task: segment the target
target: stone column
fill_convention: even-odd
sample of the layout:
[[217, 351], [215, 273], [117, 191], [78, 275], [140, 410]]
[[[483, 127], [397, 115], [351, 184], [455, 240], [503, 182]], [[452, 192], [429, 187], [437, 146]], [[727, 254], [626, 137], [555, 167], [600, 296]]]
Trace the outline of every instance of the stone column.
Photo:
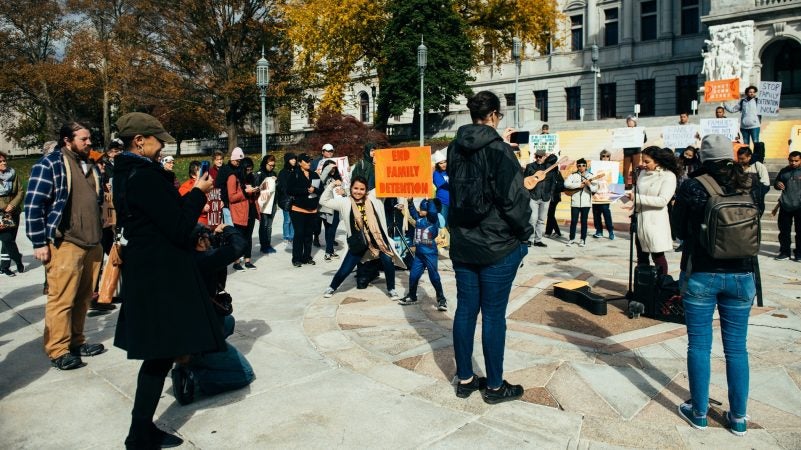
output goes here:
[[600, 29], [599, 20], [599, 12], [596, 0], [587, 0], [585, 11], [586, 41], [585, 48], [589, 48], [593, 43], [600, 45], [599, 33]]
[[621, 40], [619, 49], [620, 59], [622, 63], [632, 62], [633, 28], [634, 20], [640, 20], [632, 16], [634, 11], [633, 5], [635, 0], [621, 0], [621, 9], [619, 12], [619, 24], [622, 28]]
[[658, 38], [672, 38], [674, 34], [673, 32], [674, 26], [674, 7], [681, 8], [681, 2], [676, 2], [665, 0], [657, 0], [658, 4], [657, 12], [658, 10]]

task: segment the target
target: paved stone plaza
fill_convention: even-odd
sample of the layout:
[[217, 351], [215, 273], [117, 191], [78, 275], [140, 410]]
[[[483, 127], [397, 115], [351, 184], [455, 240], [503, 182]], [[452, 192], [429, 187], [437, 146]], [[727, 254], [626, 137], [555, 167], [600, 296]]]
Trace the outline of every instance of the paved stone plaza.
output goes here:
[[[626, 291], [629, 241], [624, 232], [616, 240], [590, 239], [586, 248], [566, 247], [562, 241], [546, 240], [548, 249], [532, 248], [517, 276], [509, 304], [505, 378], [526, 388], [525, 399], [493, 406], [485, 404], [477, 393], [465, 400], [456, 398], [450, 380], [455, 374], [451, 330], [457, 295], [449, 259], [440, 258], [440, 269], [449, 303], [449, 312], [434, 309], [433, 290], [424, 275], [419, 305], [401, 307], [387, 298], [382, 277], [366, 290], [356, 290], [352, 276], [331, 299], [321, 295], [338, 267], [338, 262], [325, 263], [318, 251], [316, 266], [293, 267], [282, 243], [277, 254], [255, 258], [259, 270], [231, 274], [227, 285], [235, 300], [236, 331], [231, 340], [251, 361], [258, 378], [246, 389], [210, 398], [200, 396], [192, 405], [180, 406], [173, 398], [169, 378], [157, 414], [157, 422], [185, 438], [184, 448], [468, 448], [801, 448], [801, 263], [774, 261], [772, 247], [761, 258], [766, 307], [754, 308], [749, 331], [751, 378], [749, 433], [741, 439], [725, 430], [721, 413], [727, 409], [725, 370], [719, 335], [713, 348], [711, 397], [723, 404], [711, 409], [709, 430], [694, 430], [676, 415], [676, 405], [689, 397], [686, 369], [686, 335], [684, 326], [645, 319], [628, 320], [620, 309], [621, 302], [611, 303], [608, 316], [598, 317], [550, 296], [550, 285], [564, 279], [586, 279], [604, 294]], [[44, 306], [42, 266], [32, 260], [30, 244], [23, 236], [17, 238], [29, 269], [18, 277], [0, 279], [0, 448], [121, 448], [128, 427], [139, 361], [127, 361], [123, 352], [112, 346], [117, 311], [88, 318], [87, 339], [110, 347], [104, 355], [84, 359], [88, 366], [66, 373], [51, 368], [42, 348]], [[475, 350], [476, 370], [484, 367], [479, 341]], [[678, 271], [678, 254], [668, 254], [672, 274]], [[399, 289], [406, 289], [408, 272], [398, 272]]]

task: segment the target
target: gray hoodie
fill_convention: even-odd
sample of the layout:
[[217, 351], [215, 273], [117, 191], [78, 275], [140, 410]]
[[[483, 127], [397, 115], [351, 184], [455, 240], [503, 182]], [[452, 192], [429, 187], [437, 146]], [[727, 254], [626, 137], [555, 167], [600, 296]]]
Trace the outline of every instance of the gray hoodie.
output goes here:
[[729, 113], [741, 112], [741, 129], [752, 129], [760, 127], [760, 119], [757, 113], [758, 111], [758, 100], [756, 97], [752, 99], [743, 98], [733, 106], [725, 105], [724, 103], [724, 107]]

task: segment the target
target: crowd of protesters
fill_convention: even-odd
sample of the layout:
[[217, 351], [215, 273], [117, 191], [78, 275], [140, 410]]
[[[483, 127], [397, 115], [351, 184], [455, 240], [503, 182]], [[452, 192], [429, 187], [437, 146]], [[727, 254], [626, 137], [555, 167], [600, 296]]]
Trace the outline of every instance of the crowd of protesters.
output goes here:
[[[119, 295], [122, 301], [113, 344], [141, 361], [126, 448], [147, 448], [180, 444], [181, 439], [157, 428], [152, 421], [167, 374], [172, 370], [174, 396], [182, 405], [192, 401], [196, 387], [207, 396], [248, 385], [255, 371], [237, 349], [225, 341], [235, 328], [229, 295], [225, 290], [229, 264], [234, 272], [257, 269], [251, 257], [254, 230], [262, 255], [274, 255], [273, 222], [280, 209], [283, 220], [281, 236], [295, 268], [316, 264], [312, 248], [324, 246], [323, 262], [342, 261], [323, 296], [332, 297], [355, 268], [357, 288], [364, 288], [383, 270], [387, 297], [405, 306], [418, 303], [418, 283], [426, 269], [435, 292], [437, 310], [449, 309], [437, 266], [442, 246], [449, 251], [457, 284], [453, 336], [456, 365], [455, 394], [462, 399], [478, 390], [488, 404], [521, 398], [524, 388], [504, 381], [505, 315], [512, 283], [529, 247], [547, 247], [544, 238], [562, 237], [554, 213], [562, 194], [569, 198], [571, 218], [567, 245], [587, 246], [589, 211], [593, 211], [595, 238], [616, 239], [608, 185], [583, 157], [565, 167], [556, 154], [538, 150], [522, 169], [509, 138], [514, 129], [497, 130], [503, 117], [498, 96], [484, 90], [468, 100], [472, 123], [461, 127], [450, 146], [432, 154], [432, 198], [402, 201], [375, 198], [375, 146], [365, 145], [363, 157], [352, 166], [347, 182], [334, 158], [335, 146], [325, 143], [319, 155], [286, 153], [279, 172], [273, 155], [263, 158], [258, 168], [237, 146], [229, 155], [215, 151], [210, 162], [190, 161], [186, 181], [174, 172], [175, 158], [161, 155], [164, 145], [175, 141], [156, 119], [144, 113], [127, 113], [117, 121], [117, 137], [105, 152], [93, 158], [89, 128], [77, 122], [66, 123], [53, 150], [33, 166], [26, 192], [5, 154], [0, 153], [0, 211], [2, 215], [0, 273], [11, 277], [26, 270], [15, 242], [24, 195], [26, 233], [46, 271], [45, 350], [53, 366], [64, 371], [84, 367], [83, 358], [105, 353], [105, 346], [86, 342], [83, 330], [87, 309], [96, 304], [103, 254], [119, 243], [123, 262]], [[700, 215], [710, 195], [695, 178], [709, 174], [725, 192], [748, 191], [763, 214], [770, 182], [767, 170], [748, 145], [739, 148], [734, 159], [731, 142], [714, 134], [681, 151], [653, 146], [623, 149], [624, 192], [618, 199], [639, 226], [634, 236], [638, 265], [650, 265], [649, 258], [663, 275], [669, 273], [666, 251], [683, 251], [680, 272], [687, 282], [684, 297], [689, 342], [688, 369], [692, 398], [678, 406], [679, 414], [695, 428], [706, 428], [712, 313], [719, 308], [730, 392], [729, 427], [734, 434], [745, 434], [748, 364], [745, 344], [748, 314], [755, 294], [753, 266], [748, 260], [716, 260], [699, 245]], [[777, 261], [791, 257], [790, 228], [795, 221], [795, 260], [801, 260], [801, 153], [793, 151], [772, 186], [781, 192], [779, 204], [780, 251]], [[474, 369], [473, 344], [480, 311], [485, 378]], [[409, 268], [408, 292], [402, 296], [396, 288], [395, 271]], [[743, 103], [725, 109], [750, 114], [751, 88]], [[742, 133], [757, 142], [759, 128], [749, 120]], [[342, 227], [346, 243], [340, 258], [336, 236]], [[469, 173], [478, 166], [478, 177], [452, 177], [448, 174]], [[599, 161], [611, 161], [611, 151], [602, 150]], [[637, 126], [636, 118], [628, 117], [627, 127]], [[537, 180], [530, 188], [524, 181], [526, 177]]]

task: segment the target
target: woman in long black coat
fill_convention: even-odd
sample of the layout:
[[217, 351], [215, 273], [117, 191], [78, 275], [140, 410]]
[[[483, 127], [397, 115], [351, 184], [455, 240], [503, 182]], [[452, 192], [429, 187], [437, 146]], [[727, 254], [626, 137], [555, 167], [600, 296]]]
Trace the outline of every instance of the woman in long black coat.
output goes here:
[[181, 439], [156, 428], [152, 421], [166, 376], [174, 361], [191, 354], [225, 349], [225, 345], [219, 325], [194, 260], [191, 233], [206, 202], [206, 194], [213, 185], [207, 175], [199, 179], [189, 193], [181, 198], [172, 185], [170, 175], [156, 162], [165, 142], [171, 142], [172, 138], [154, 117], [141, 113], [131, 113], [120, 118], [117, 124], [127, 152], [116, 157], [114, 177], [114, 201], [118, 214], [118, 222], [127, 243], [122, 249], [121, 294], [124, 301], [119, 315], [114, 345], [127, 351], [128, 359], [144, 359], [139, 373], [130, 431], [125, 443], [127, 448], [156, 448], [181, 444]]

